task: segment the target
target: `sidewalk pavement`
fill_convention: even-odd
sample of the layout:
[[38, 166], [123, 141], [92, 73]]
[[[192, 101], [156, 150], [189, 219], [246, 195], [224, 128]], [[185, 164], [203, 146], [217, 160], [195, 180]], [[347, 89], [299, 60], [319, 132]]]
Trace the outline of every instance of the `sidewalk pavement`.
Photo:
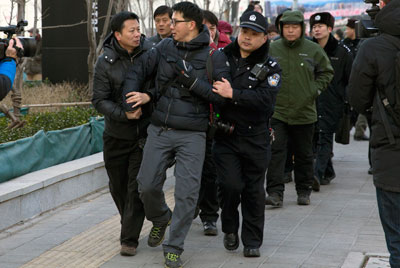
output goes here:
[[[337, 176], [330, 185], [321, 186], [321, 192], [311, 194], [311, 206], [298, 206], [293, 182], [286, 185], [284, 204], [283, 208], [275, 208], [266, 207], [265, 216], [264, 239], [260, 258], [243, 258], [242, 244], [237, 251], [229, 252], [223, 246], [223, 234], [213, 237], [204, 236], [200, 219], [194, 221], [185, 242], [185, 250], [182, 256], [184, 267], [203, 268], [224, 267], [228, 268], [247, 267], [291, 268], [327, 268], [342, 267], [348, 255], [369, 253], [387, 253], [383, 232], [377, 212], [375, 189], [372, 182], [372, 176], [367, 174], [368, 166], [367, 154], [368, 142], [351, 141], [347, 146], [335, 144], [333, 160]], [[152, 248], [147, 246], [147, 236], [152, 224], [146, 221], [143, 228], [137, 255], [133, 257], [123, 257], [119, 255], [119, 216], [108, 190], [104, 190], [86, 197], [30, 220], [0, 233], [0, 268], [21, 267], [100, 267], [104, 268], [145, 267], [163, 267], [162, 247]], [[171, 207], [174, 203], [173, 192], [174, 180], [169, 178], [165, 186], [167, 202]], [[220, 231], [220, 221], [218, 227]]]

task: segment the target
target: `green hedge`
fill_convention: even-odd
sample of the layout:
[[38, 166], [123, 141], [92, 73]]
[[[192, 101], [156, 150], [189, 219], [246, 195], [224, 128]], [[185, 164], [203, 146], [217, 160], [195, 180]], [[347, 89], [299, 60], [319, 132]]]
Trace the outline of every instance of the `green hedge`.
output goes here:
[[9, 123], [9, 120], [5, 118], [0, 118], [0, 143], [3, 143], [16, 140], [23, 138], [32, 136], [39, 131], [42, 130], [46, 132], [53, 130], [59, 130], [84, 124], [89, 122], [91, 117], [100, 116], [94, 108], [69, 107], [67, 108], [63, 108], [57, 112], [44, 112], [29, 114], [23, 118], [27, 123], [21, 128], [8, 130], [7, 127]]

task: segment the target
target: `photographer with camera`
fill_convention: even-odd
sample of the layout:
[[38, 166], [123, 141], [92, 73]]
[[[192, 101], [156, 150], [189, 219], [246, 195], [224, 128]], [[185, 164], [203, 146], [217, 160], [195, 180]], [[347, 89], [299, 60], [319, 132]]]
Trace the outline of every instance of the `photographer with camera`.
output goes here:
[[387, 246], [390, 253], [390, 264], [392, 268], [400, 268], [400, 223], [399, 219], [400, 209], [400, 124], [398, 118], [400, 118], [399, 108], [400, 88], [400, 0], [385, 0], [380, 2], [381, 9], [375, 17], [375, 25], [379, 29], [380, 35], [367, 39], [361, 44], [354, 62], [348, 89], [349, 103], [360, 113], [365, 113], [372, 107], [372, 120], [370, 142], [374, 184], [376, 188], [377, 202], [381, 221], [385, 234]]
[[250, 11], [243, 14], [240, 20], [240, 31], [237, 39], [223, 49], [228, 59], [231, 69], [232, 81], [231, 85], [226, 79], [214, 83], [214, 91], [224, 97], [232, 100], [227, 104], [219, 107], [219, 132], [217, 129], [213, 151], [214, 159], [217, 170], [217, 181], [220, 193], [220, 198], [222, 230], [224, 234], [224, 245], [227, 250], [236, 250], [239, 245], [239, 216], [238, 207], [241, 202], [243, 222], [242, 223], [241, 236], [244, 247], [243, 253], [245, 257], [259, 257], [263, 240], [265, 201], [265, 192], [263, 188], [265, 181], [265, 173], [270, 157], [270, 144], [268, 128], [268, 123], [273, 111], [277, 93], [280, 87], [281, 70], [277, 62], [268, 56], [268, 45], [267, 24], [263, 15], [254, 11]]
[[3, 100], [11, 89], [14, 81], [16, 70], [16, 61], [18, 57], [16, 47], [23, 49], [23, 47], [18, 37], [10, 40], [7, 48], [5, 52], [5, 56], [0, 62], [0, 101]]

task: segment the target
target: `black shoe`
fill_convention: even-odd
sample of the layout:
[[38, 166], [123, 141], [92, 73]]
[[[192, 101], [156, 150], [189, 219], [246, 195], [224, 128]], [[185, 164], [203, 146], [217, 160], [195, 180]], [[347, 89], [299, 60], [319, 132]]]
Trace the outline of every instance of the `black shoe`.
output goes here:
[[282, 207], [283, 205], [283, 197], [282, 197], [277, 193], [272, 193], [266, 197], [265, 202], [266, 205], [270, 205], [274, 207]]
[[297, 201], [298, 205], [309, 205], [310, 203], [310, 195], [308, 194], [299, 194], [298, 197]]
[[195, 212], [193, 218], [194, 219], [196, 219], [198, 217], [200, 210], [199, 206], [196, 206]]
[[368, 174], [372, 175], [373, 173], [373, 169], [371, 166], [368, 170]]
[[165, 268], [182, 268], [182, 262], [179, 254], [172, 253], [168, 252], [169, 253], [164, 253], [165, 257]]
[[170, 224], [171, 222], [171, 218], [168, 222], [168, 223], [162, 225], [156, 226], [154, 224], [150, 231], [150, 233], [148, 239], [148, 245], [151, 247], [156, 247], [160, 245], [163, 241], [165, 236], [165, 233], [167, 228]]
[[224, 241], [224, 247], [228, 250], [235, 250], [238, 248], [239, 244], [239, 238], [237, 233], [228, 233], [230, 234], [225, 233], [223, 243]]
[[312, 188], [313, 191], [319, 192], [320, 190], [320, 181], [317, 176], [314, 176]]
[[217, 236], [218, 234], [218, 230], [216, 224], [216, 222], [210, 221], [205, 221], [204, 223], [203, 221], [204, 235], [209, 236]]
[[292, 174], [292, 172], [287, 172], [284, 174], [283, 183], [289, 183], [293, 181]]
[[260, 257], [260, 253], [259, 248], [247, 248], [245, 247], [243, 251], [244, 257]]
[[361, 136], [354, 136], [354, 140], [359, 141], [367, 141], [370, 139], [364, 134]]
[[320, 180], [320, 185], [326, 185], [330, 184], [330, 180], [328, 178], [324, 178]]
[[329, 175], [325, 175], [325, 179], [329, 180], [329, 182], [333, 180], [336, 176], [335, 172], [334, 174]]

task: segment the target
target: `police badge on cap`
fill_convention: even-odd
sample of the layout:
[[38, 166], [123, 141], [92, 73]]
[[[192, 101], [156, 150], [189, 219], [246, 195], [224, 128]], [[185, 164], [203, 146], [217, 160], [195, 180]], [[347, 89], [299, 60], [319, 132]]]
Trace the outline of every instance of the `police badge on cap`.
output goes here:
[[240, 24], [239, 26], [243, 28], [249, 28], [257, 32], [262, 32], [266, 33], [267, 28], [268, 26], [265, 17], [261, 14], [257, 12], [253, 11], [248, 11], [250, 12], [245, 12], [240, 19]]

